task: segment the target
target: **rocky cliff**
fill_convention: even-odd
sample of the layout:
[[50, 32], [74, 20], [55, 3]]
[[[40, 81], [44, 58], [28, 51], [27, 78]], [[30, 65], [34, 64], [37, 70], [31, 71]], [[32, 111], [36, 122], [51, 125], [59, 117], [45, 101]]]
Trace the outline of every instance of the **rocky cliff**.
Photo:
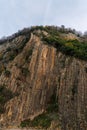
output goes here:
[[[29, 31], [25, 33], [14, 36], [5, 40], [1, 41], [0, 48], [0, 89], [2, 93], [0, 97], [1, 105], [0, 103], [1, 108], [0, 121], [0, 125], [3, 127], [11, 127], [20, 126], [21, 122], [29, 120], [33, 121], [35, 118], [44, 113], [50, 115], [50, 119], [51, 123], [49, 126], [51, 130], [61, 129], [62, 130], [87, 130], [87, 64], [86, 60], [81, 59], [67, 54], [60, 50], [54, 45], [50, 45], [46, 43], [43, 37], [49, 37], [50, 33], [45, 30], [39, 30], [33, 29], [33, 31]], [[67, 39], [67, 36], [69, 41], [73, 39], [76, 40], [80, 38], [75, 35], [72, 38], [72, 35], [65, 34], [57, 35], [63, 39]], [[51, 105], [54, 104], [56, 98], [56, 111], [55, 107]], [[52, 109], [48, 111], [48, 105]], [[5, 102], [4, 94], [7, 100]]]

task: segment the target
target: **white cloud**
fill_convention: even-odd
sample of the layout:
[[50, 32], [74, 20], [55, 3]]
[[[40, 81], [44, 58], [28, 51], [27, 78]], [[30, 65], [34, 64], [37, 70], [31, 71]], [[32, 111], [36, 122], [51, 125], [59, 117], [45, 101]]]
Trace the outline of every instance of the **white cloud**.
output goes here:
[[75, 28], [79, 30], [85, 31], [87, 27], [87, 9], [86, 4], [87, 6], [87, 0], [50, 0], [13, 0], [0, 0], [0, 37], [2, 37], [4, 35], [8, 35], [15, 32], [20, 29], [33, 25], [44, 25], [42, 24], [59, 25], [64, 24], [65, 26], [69, 26], [73, 28]]

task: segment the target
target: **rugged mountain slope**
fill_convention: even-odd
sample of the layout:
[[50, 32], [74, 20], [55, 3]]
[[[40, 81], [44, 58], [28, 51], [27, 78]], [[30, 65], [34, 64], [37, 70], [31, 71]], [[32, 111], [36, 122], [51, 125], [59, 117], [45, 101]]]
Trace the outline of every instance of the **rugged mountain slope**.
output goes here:
[[[28, 125], [33, 126], [37, 125], [39, 130], [41, 126], [45, 129], [51, 126], [51, 130], [61, 127], [61, 130], [87, 130], [87, 63], [86, 59], [87, 49], [87, 45], [85, 42], [84, 45], [86, 47], [80, 47], [82, 43], [80, 43], [81, 39], [76, 35], [71, 32], [66, 32], [58, 30], [53, 34], [54, 30], [47, 28], [42, 28], [32, 28], [29, 30], [26, 29], [6, 39], [1, 41], [0, 50], [0, 87], [2, 91], [0, 96], [1, 106], [0, 123], [2, 127], [6, 126], [7, 127], [12, 126], [10, 127], [20, 126], [18, 125], [24, 126]], [[82, 52], [84, 48], [84, 57]], [[36, 116], [40, 118], [39, 122]], [[40, 121], [41, 119], [42, 123], [38, 124]], [[44, 122], [41, 118], [44, 118]], [[5, 99], [6, 95], [8, 97]], [[33, 120], [35, 116], [35, 121]], [[48, 119], [46, 121], [45, 117]], [[30, 119], [34, 121], [30, 121]], [[8, 93], [8, 95], [5, 94]], [[42, 115], [40, 116], [37, 115]]]

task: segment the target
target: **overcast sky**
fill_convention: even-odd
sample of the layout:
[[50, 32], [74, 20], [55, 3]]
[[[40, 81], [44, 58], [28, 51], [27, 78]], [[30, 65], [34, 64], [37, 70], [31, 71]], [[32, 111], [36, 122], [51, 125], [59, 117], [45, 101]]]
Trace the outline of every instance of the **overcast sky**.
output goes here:
[[28, 27], [32, 25], [56, 25], [61, 26], [59, 25], [64, 25], [67, 27], [75, 28], [75, 29], [79, 31], [79, 30], [83, 32], [86, 30], [87, 30], [87, 0], [0, 0], [0, 37], [9, 35], [19, 30], [25, 28], [23, 27]]

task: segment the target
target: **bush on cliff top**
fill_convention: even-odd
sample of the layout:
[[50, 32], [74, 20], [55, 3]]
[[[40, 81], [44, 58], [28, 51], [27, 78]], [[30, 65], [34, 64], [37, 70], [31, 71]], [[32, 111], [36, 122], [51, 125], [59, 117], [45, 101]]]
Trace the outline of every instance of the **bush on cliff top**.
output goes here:
[[54, 36], [52, 35], [51, 37], [51, 35], [48, 37], [43, 37], [43, 39], [41, 39], [45, 42], [43, 43], [54, 46], [56, 48], [57, 48], [58, 51], [60, 51], [65, 54], [68, 55], [78, 58], [83, 60], [87, 60], [87, 43], [81, 43], [80, 41], [76, 40], [66, 40], [62, 39], [59, 37]]

